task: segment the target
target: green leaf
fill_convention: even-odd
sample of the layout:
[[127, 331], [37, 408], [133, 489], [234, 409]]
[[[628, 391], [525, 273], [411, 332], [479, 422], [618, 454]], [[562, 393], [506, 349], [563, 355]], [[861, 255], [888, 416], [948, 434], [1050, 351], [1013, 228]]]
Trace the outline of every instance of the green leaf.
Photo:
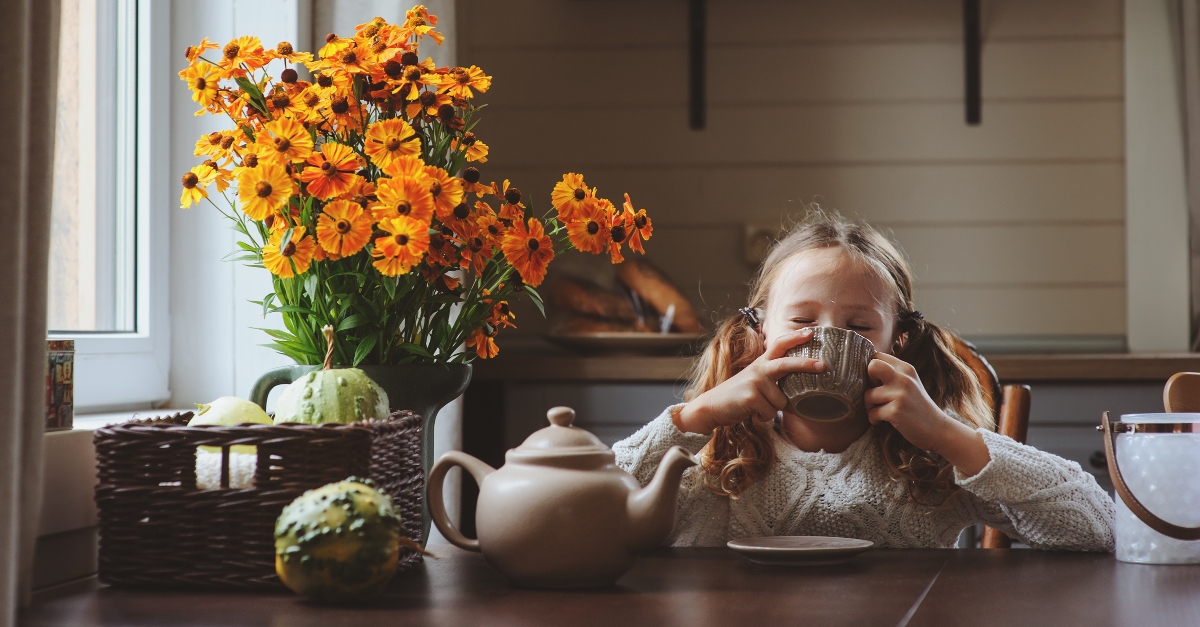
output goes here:
[[354, 314], [342, 320], [342, 322], [338, 325], [337, 330], [342, 331], [353, 329], [365, 324], [369, 321], [367, 317], [361, 314]]
[[359, 365], [376, 345], [378, 338], [378, 334], [372, 334], [363, 340], [356, 349], [352, 365], [355, 366]]
[[531, 300], [535, 305], [543, 317], [546, 317], [544, 304], [542, 298], [534, 288], [525, 285], [525, 290], [528, 294]]

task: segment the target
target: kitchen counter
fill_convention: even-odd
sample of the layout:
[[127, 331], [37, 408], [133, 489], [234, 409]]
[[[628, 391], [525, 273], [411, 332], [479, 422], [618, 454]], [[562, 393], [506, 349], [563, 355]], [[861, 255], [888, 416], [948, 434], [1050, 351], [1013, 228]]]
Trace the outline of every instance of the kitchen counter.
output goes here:
[[642, 625], [852, 625], [856, 626], [991, 625], [1200, 625], [1200, 566], [1140, 566], [1117, 562], [1112, 555], [1018, 550], [872, 550], [843, 565], [808, 567], [761, 567], [726, 549], [663, 549], [641, 559], [615, 586], [596, 590], [552, 591], [513, 589], [478, 555], [439, 545], [436, 550], [444, 556], [396, 578], [383, 599], [344, 607], [320, 606], [286, 593], [272, 594], [130, 590], [101, 587], [42, 601], [21, 614], [18, 624], [27, 627], [63, 627], [209, 625], [249, 626], [476, 625], [585, 625], [634, 627]]

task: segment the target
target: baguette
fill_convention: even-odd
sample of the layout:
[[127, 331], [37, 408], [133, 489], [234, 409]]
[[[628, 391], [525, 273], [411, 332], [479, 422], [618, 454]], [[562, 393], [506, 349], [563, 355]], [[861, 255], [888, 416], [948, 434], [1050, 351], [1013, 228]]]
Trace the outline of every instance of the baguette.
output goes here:
[[675, 305], [673, 327], [682, 333], [701, 333], [702, 329], [696, 311], [687, 298], [658, 270], [648, 262], [640, 259], [631, 258], [616, 266], [616, 273], [619, 281], [638, 294], [641, 299], [662, 317], [671, 305]]
[[584, 279], [563, 277], [555, 282], [550, 293], [552, 305], [564, 311], [628, 323], [630, 326], [637, 319], [629, 300], [623, 295], [616, 294], [595, 283]]

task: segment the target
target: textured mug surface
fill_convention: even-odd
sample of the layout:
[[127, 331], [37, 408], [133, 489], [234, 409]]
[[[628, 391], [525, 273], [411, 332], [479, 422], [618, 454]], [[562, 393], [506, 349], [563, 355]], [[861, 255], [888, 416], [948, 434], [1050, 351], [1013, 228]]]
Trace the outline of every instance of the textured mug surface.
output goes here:
[[825, 369], [819, 373], [791, 373], [779, 381], [779, 386], [789, 399], [789, 409], [798, 416], [815, 421], [830, 422], [855, 417], [865, 419], [866, 414], [863, 397], [867, 384], [867, 366], [876, 352], [871, 341], [855, 332], [837, 327], [814, 327], [811, 340], [789, 350], [787, 355], [818, 359], [824, 363]]

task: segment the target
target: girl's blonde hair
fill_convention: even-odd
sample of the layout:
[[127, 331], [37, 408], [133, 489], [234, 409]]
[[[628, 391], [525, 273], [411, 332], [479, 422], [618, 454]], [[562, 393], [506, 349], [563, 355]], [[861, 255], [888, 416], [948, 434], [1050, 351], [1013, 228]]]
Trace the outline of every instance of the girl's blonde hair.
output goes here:
[[[834, 212], [813, 208], [772, 248], [751, 284], [750, 307], [765, 310], [772, 287], [787, 262], [805, 250], [838, 247], [876, 272], [883, 281], [894, 288], [896, 312], [901, 341], [895, 356], [913, 365], [933, 401], [941, 408], [951, 410], [969, 426], [993, 428], [993, 419], [974, 373], [955, 353], [953, 335], [921, 317], [914, 307], [912, 274], [904, 256], [884, 235], [865, 223], [849, 220]], [[738, 495], [767, 471], [775, 457], [769, 431], [771, 425], [749, 421], [716, 429], [702, 453], [702, 466], [708, 473], [710, 490], [729, 497]], [[690, 400], [737, 374], [765, 352], [764, 339], [741, 314], [725, 319], [694, 366], [685, 399]], [[956, 490], [950, 465], [943, 458], [913, 446], [888, 423], [875, 425], [875, 438], [894, 480], [905, 482], [909, 500], [923, 502], [928, 496], [941, 501]]]

